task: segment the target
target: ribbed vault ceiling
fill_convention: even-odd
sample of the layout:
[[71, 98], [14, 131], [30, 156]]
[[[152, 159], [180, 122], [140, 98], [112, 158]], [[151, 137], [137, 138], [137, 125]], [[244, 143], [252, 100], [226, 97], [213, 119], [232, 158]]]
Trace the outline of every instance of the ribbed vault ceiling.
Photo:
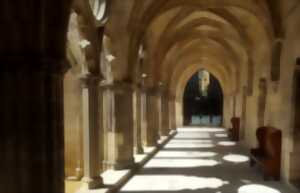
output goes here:
[[[172, 94], [177, 95], [178, 90], [184, 90], [185, 83], [195, 72], [201, 68], [205, 68], [215, 75], [220, 81], [225, 92], [233, 92], [251, 80], [251, 72], [254, 72], [256, 68], [262, 68], [271, 62], [272, 46], [272, 42], [275, 36], [272, 21], [272, 14], [266, 1], [259, 0], [152, 0], [137, 0], [131, 2], [130, 7], [128, 4], [129, 13], [124, 21], [119, 20], [119, 25], [124, 27], [124, 32], [129, 32], [128, 39], [120, 41], [118, 49], [114, 48], [118, 56], [117, 50], [123, 50], [118, 65], [125, 57], [127, 62], [122, 61], [122, 68], [116, 70], [114, 75], [116, 79], [131, 79], [134, 81], [139, 80], [140, 73], [144, 73], [148, 74], [147, 83], [149, 87], [156, 86], [161, 82]], [[142, 45], [146, 54], [142, 65], [137, 61], [139, 50]], [[114, 35], [113, 30], [107, 30], [112, 39], [120, 37], [120, 30]], [[112, 21], [110, 25], [113, 26]]]

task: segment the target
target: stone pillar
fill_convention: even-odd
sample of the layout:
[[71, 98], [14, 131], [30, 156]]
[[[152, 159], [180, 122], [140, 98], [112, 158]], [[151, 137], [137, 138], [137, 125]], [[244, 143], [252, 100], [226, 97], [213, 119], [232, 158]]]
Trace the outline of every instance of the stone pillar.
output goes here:
[[225, 94], [227, 95], [224, 95], [223, 112], [223, 127], [227, 128], [231, 128], [232, 127], [231, 123], [231, 119], [234, 115], [233, 114], [233, 103], [234, 105], [233, 99], [233, 95]]
[[81, 81], [76, 73], [73, 73], [72, 69], [65, 74], [64, 81], [64, 138], [65, 142], [64, 144], [65, 152], [64, 150], [65, 158], [65, 175], [68, 180], [75, 180], [80, 181], [83, 176], [83, 134], [82, 125], [83, 127], [82, 118], [82, 86]]
[[1, 58], [0, 85], [1, 89], [0, 100], [0, 119], [1, 125], [0, 134], [1, 138], [0, 143], [0, 166], [1, 170], [0, 175], [0, 192], [7, 193], [64, 193], [64, 145], [63, 102], [63, 76], [67, 66], [66, 63], [61, 60], [50, 58], [27, 57], [18, 58], [16, 57], [9, 58]]
[[108, 152], [106, 160], [105, 159], [106, 168], [117, 169], [115, 170], [124, 169], [128, 169], [134, 166], [134, 162], [133, 151], [134, 147], [133, 138], [133, 131], [134, 125], [133, 112], [133, 86], [123, 83], [116, 84], [107, 86], [107, 89], [109, 89], [112, 95], [113, 100], [112, 109], [112, 121], [111, 127], [107, 129], [107, 142]]
[[170, 131], [170, 127], [169, 120], [170, 117], [169, 112], [169, 102], [167, 96], [164, 95], [162, 98], [162, 130], [161, 134], [164, 136], [168, 136]]
[[146, 91], [143, 89], [141, 89], [141, 128], [142, 144], [143, 146], [147, 146], [147, 100]]
[[175, 98], [173, 97], [169, 97], [169, 124], [170, 130], [176, 130], [176, 119], [175, 104]]
[[162, 137], [163, 135], [164, 137], [163, 133], [162, 128], [163, 130], [162, 123], [162, 91], [159, 91], [156, 96], [157, 98], [158, 108], [157, 113], [158, 111], [158, 138]]
[[113, 118], [113, 96], [111, 92], [107, 87], [103, 86], [100, 89], [101, 94], [103, 97], [103, 110], [102, 108], [103, 114], [103, 125], [102, 123], [103, 129], [103, 156], [103, 167], [105, 170], [110, 169], [111, 169], [109, 163], [108, 165], [109, 157], [112, 152], [110, 151], [111, 149], [112, 148], [108, 145], [111, 143], [109, 138], [108, 137], [112, 130]]
[[157, 95], [157, 91], [154, 89], [149, 89], [148, 91], [147, 89], [146, 104], [146, 117], [147, 121], [146, 138], [146, 146], [155, 146], [157, 145], [157, 141], [159, 138], [159, 105]]
[[103, 164], [105, 153], [106, 146], [105, 145], [105, 140], [106, 136], [105, 129], [105, 115], [108, 113], [105, 108], [105, 92], [100, 88], [102, 88], [100, 84], [102, 83], [98, 84], [98, 90], [99, 94], [98, 99], [98, 107], [99, 115], [98, 113], [99, 125], [99, 152], [99, 162], [100, 166], [99, 167], [99, 171], [100, 173], [104, 172], [105, 169]]
[[134, 150], [136, 154], [143, 154], [144, 152], [142, 144], [142, 99], [141, 90], [139, 89], [137, 89], [135, 93], [134, 108], [134, 118], [135, 122], [134, 127]]
[[100, 130], [99, 117], [99, 87], [98, 89], [99, 81], [99, 77], [91, 75], [87, 75], [82, 77], [81, 78], [83, 87], [82, 91], [83, 117], [83, 138], [84, 170], [84, 176], [82, 180], [83, 183], [86, 188], [91, 189], [99, 188], [102, 184], [102, 179], [100, 176], [100, 154], [99, 156], [100, 150], [100, 135], [99, 128]]

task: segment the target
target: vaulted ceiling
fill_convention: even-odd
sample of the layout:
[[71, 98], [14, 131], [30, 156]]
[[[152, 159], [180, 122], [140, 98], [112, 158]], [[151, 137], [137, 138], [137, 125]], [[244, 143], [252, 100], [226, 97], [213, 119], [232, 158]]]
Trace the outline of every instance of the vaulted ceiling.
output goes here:
[[[296, 1], [285, 2], [285, 10], [281, 9], [281, 1], [247, 0], [145, 0], [118, 1], [114, 0], [111, 9], [114, 14], [110, 19], [106, 31], [107, 36], [113, 46], [109, 48], [111, 53], [116, 59], [111, 62], [114, 80], [122, 80], [136, 82], [140, 81], [141, 74], [147, 74], [147, 86], [152, 87], [162, 83], [172, 94], [177, 95], [183, 88], [190, 77], [201, 68], [205, 68], [215, 75], [221, 83], [225, 92], [233, 92], [245, 85], [252, 87], [254, 71], [266, 75], [272, 60], [272, 49], [274, 40], [283, 37], [284, 33], [282, 26], [284, 22], [282, 19], [286, 11], [290, 9]], [[141, 60], [141, 48], [144, 53]]]

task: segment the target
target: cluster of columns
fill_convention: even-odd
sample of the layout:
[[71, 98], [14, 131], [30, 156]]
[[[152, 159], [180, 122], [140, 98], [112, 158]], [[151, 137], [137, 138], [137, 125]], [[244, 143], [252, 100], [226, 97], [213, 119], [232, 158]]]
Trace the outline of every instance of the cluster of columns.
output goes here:
[[164, 92], [159, 89], [152, 88], [148, 89], [138, 86], [122, 82], [110, 84], [101, 84], [100, 79], [90, 76], [86, 76], [82, 78], [83, 86], [82, 92], [83, 106], [83, 144], [84, 176], [82, 180], [87, 189], [93, 189], [102, 186], [102, 180], [100, 177], [100, 173], [107, 169], [111, 169], [118, 170], [135, 168], [134, 154], [144, 154], [144, 147], [157, 146], [160, 137], [169, 135], [171, 130], [175, 129], [175, 116], [171, 114], [175, 111], [174, 101]]

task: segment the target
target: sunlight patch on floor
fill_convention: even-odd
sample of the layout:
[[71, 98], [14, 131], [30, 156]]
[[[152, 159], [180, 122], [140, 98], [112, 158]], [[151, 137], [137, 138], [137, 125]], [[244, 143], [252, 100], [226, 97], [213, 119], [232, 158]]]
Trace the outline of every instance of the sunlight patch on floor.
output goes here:
[[219, 133], [215, 134], [215, 137], [220, 138], [227, 138], [228, 136], [228, 134], [224, 133]]
[[217, 145], [224, 146], [234, 146], [238, 144], [236, 142], [228, 141], [221, 141], [217, 143], [219, 144]]
[[153, 158], [152, 160], [145, 165], [145, 168], [184, 168], [203, 167], [210, 167], [218, 165], [219, 163], [218, 161], [210, 159], [173, 159], [175, 158], [167, 159], [157, 159]]
[[207, 188], [212, 189], [216, 189], [221, 187], [225, 185], [230, 183], [227, 181], [223, 181], [222, 179], [211, 177], [212, 178], [200, 177], [194, 177], [179, 175], [153, 175], [149, 176], [145, 175], [139, 175], [134, 177], [131, 181], [122, 188], [121, 191], [171, 191], [190, 190], [205, 189]]
[[247, 163], [250, 159], [248, 155], [249, 152], [240, 148], [240, 144], [229, 140], [226, 129], [214, 128], [204, 128], [190, 127], [178, 129], [178, 133], [170, 140], [168, 144], [159, 151], [144, 167], [141, 171], [128, 182], [120, 191], [124, 193], [145, 193], [178, 192], [185, 193], [189, 192], [210, 193], [296, 193], [292, 191], [283, 191], [289, 189], [285, 187], [281, 188], [276, 182], [264, 182], [262, 178], [258, 178], [257, 171], [251, 170]]
[[197, 140], [200, 139], [198, 140], [205, 139], [211, 139], [211, 137], [209, 133], [198, 133], [191, 135], [192, 134], [183, 133], [179, 133], [179, 135], [178, 133], [174, 139], [197, 139]]
[[208, 151], [168, 151], [162, 150], [154, 157], [157, 158], [172, 158], [172, 157], [176, 158], [180, 157], [185, 158], [198, 158], [213, 157], [217, 155], [217, 153]]
[[215, 147], [215, 145], [211, 143], [197, 144], [193, 143], [195, 144], [176, 144], [170, 143], [166, 145], [165, 148], [166, 149], [170, 149], [183, 148], [187, 149], [200, 148], [211, 148]]
[[195, 140], [191, 139], [187, 140], [183, 139], [184, 140], [179, 140], [175, 138], [168, 143], [172, 144], [174, 143], [187, 144], [185, 143], [190, 144], [199, 143], [203, 144], [201, 143], [213, 143], [213, 142], [212, 140], [204, 139], [193, 139]]
[[273, 188], [268, 187], [263, 185], [253, 184], [249, 185], [247, 185], [243, 186], [238, 189], [238, 193], [281, 193], [281, 192]]
[[223, 132], [226, 130], [222, 128], [217, 128], [201, 127], [202, 128], [196, 127], [186, 127], [184, 128], [178, 128], [177, 130], [180, 132], [186, 132], [184, 133], [192, 132], [196, 132], [198, 133], [201, 132], [199, 133], [204, 132], [214, 133], [217, 132]]
[[230, 154], [225, 156], [224, 155], [223, 160], [230, 162], [237, 163], [247, 162], [249, 161], [249, 157], [247, 156], [235, 154]]

